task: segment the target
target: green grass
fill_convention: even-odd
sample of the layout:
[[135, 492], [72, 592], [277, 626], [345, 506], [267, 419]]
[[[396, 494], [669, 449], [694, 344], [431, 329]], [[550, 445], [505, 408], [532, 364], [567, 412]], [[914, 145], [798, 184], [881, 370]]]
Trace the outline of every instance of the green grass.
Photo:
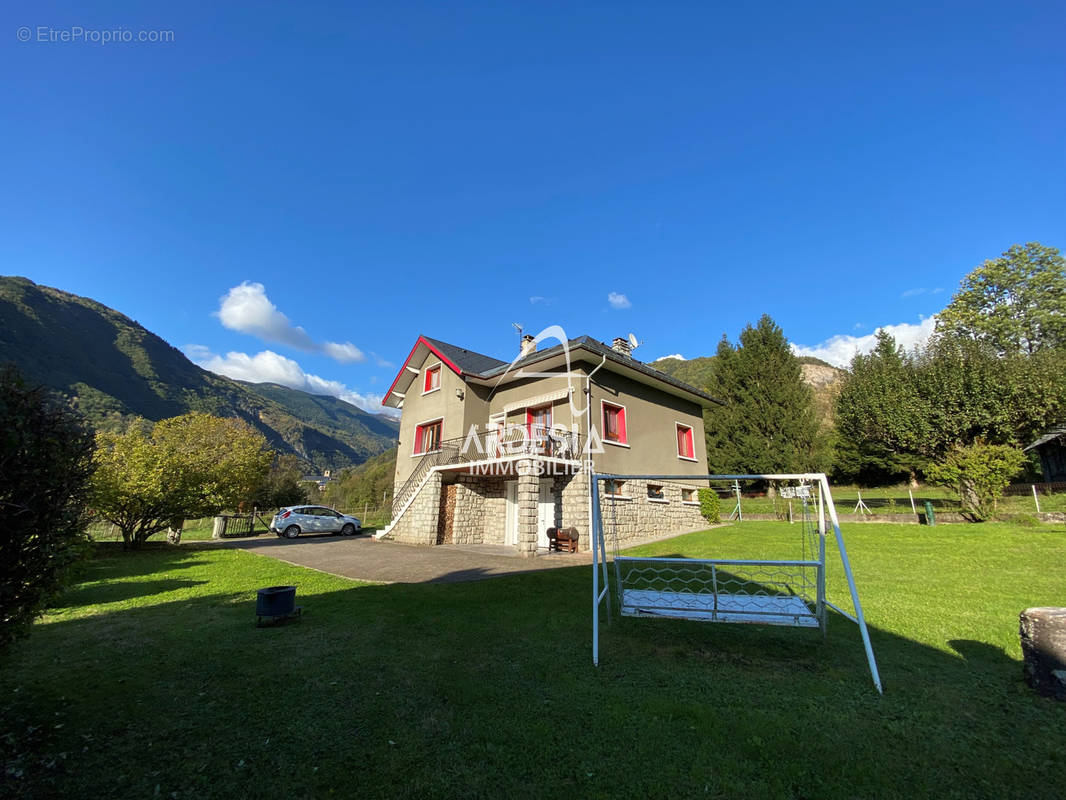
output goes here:
[[[629, 619], [604, 627], [599, 669], [590, 666], [590, 567], [584, 566], [463, 584], [365, 585], [228, 548], [160, 545], [132, 554], [106, 544], [55, 609], [5, 657], [0, 674], [0, 751], [8, 774], [1, 794], [29, 797], [678, 797], [865, 798], [874, 797], [1061, 798], [1066, 774], [1066, 705], [1034, 696], [1022, 682], [1016, 616], [1024, 607], [1066, 603], [1066, 530], [1060, 525], [1030, 529], [989, 523], [982, 526], [855, 525], [844, 527], [887, 693], [878, 696], [870, 682], [857, 628], [835, 616], [824, 644], [818, 631]], [[800, 528], [779, 523], [748, 523], [641, 547], [638, 552], [787, 558], [799, 554]], [[298, 624], [256, 630], [252, 621], [256, 587], [294, 583], [306, 617]], [[843, 600], [841, 570], [830, 565], [830, 596]]]

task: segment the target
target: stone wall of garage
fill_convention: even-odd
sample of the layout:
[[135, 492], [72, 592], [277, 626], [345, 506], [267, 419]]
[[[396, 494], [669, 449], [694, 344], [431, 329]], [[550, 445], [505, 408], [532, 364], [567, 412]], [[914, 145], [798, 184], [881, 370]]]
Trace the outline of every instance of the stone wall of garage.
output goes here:
[[458, 475], [453, 534], [454, 544], [505, 544], [506, 507], [505, 482], [504, 477], [469, 475]]
[[435, 471], [430, 473], [425, 483], [390, 532], [395, 541], [411, 544], [432, 545], [436, 543], [441, 505], [440, 501], [442, 484], [441, 474]]
[[[609, 554], [615, 546], [627, 546], [680, 533], [708, 528], [709, 524], [700, 513], [698, 498], [694, 495], [694, 502], [683, 501], [682, 490], [695, 487], [661, 481], [629, 480], [623, 484], [620, 497], [612, 498], [607, 496], [605, 482], [600, 483], [600, 505], [604, 526], [605, 545]], [[648, 484], [662, 486], [663, 500], [655, 500], [648, 496]]]

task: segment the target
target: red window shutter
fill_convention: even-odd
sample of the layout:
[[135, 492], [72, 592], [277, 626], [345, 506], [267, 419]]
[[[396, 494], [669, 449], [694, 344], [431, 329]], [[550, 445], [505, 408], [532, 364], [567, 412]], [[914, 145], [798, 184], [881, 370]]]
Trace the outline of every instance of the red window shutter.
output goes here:
[[611, 405], [604, 403], [603, 408], [603, 416], [604, 438], [609, 441], [623, 444], [627, 444], [627, 437], [625, 413], [625, 409], [621, 407]]
[[693, 435], [693, 429], [689, 427], [677, 425], [677, 437], [678, 455], [687, 458], [694, 458]]

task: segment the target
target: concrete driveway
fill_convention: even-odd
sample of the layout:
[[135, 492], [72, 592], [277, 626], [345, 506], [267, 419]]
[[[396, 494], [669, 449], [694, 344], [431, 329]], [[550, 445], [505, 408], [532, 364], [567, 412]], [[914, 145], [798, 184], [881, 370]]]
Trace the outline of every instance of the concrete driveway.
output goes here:
[[282, 539], [270, 534], [263, 534], [255, 538], [226, 540], [219, 545], [238, 548], [291, 563], [358, 580], [407, 583], [472, 581], [547, 569], [591, 564], [591, 553], [550, 553], [544, 551], [534, 558], [520, 558], [513, 548], [489, 545], [468, 545], [416, 546], [376, 540], [368, 534], [352, 537], [324, 536], [303, 536], [294, 540]]

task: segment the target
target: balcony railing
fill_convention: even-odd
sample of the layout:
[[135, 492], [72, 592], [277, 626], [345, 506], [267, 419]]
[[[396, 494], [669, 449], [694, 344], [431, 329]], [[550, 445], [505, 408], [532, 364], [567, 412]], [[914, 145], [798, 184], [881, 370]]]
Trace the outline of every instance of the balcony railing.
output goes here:
[[445, 441], [442, 446], [457, 445], [467, 461], [489, 460], [518, 455], [533, 455], [574, 460], [581, 459], [581, 435], [575, 431], [561, 428], [536, 425], [530, 426], [511, 425], [500, 428], [471, 432], [465, 438]]
[[512, 426], [479, 431], [473, 430], [465, 437], [446, 440], [439, 443], [435, 449], [426, 452], [402, 487], [395, 494], [393, 502], [393, 514], [398, 514], [416, 492], [427, 472], [434, 467], [469, 462], [487, 461], [514, 456], [526, 455], [574, 460], [582, 459], [581, 435], [575, 431], [543, 426]]

